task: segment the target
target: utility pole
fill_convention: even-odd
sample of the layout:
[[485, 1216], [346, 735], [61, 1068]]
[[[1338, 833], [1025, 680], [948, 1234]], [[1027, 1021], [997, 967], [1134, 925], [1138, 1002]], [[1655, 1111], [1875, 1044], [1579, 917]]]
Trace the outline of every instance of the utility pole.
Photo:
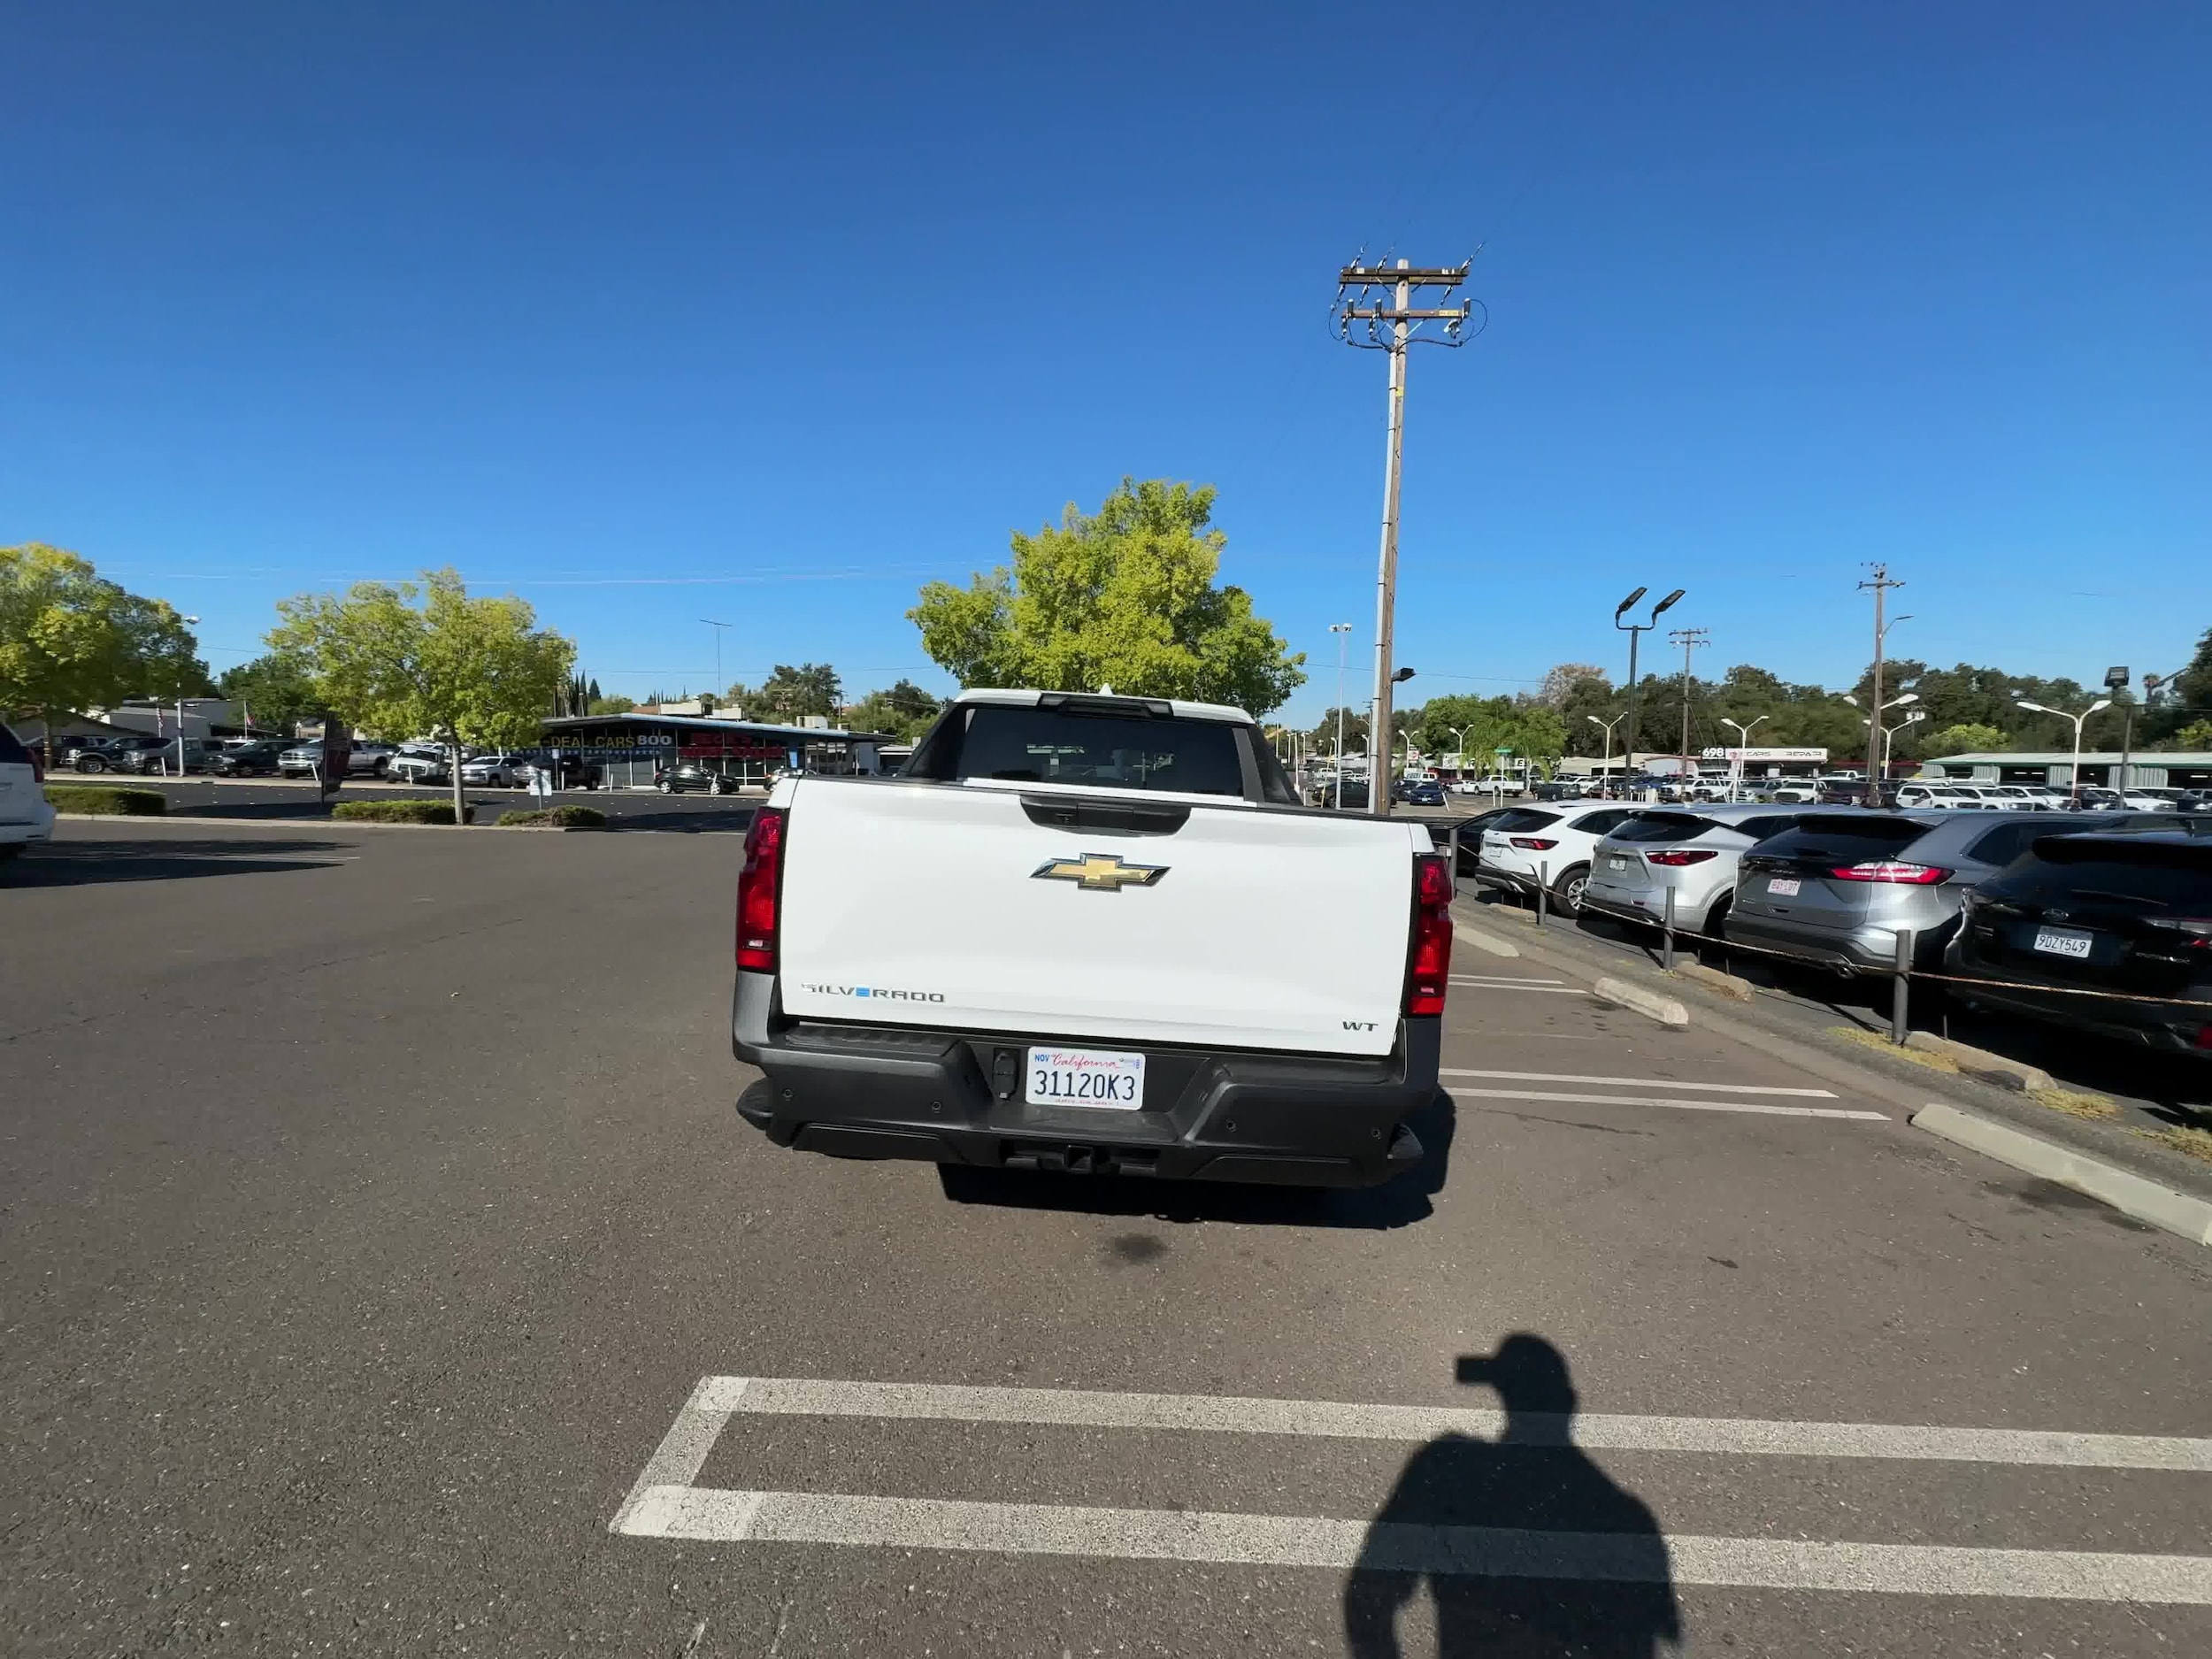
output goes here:
[[1692, 654], [1695, 649], [1709, 642], [1709, 631], [1701, 628], [1672, 630], [1670, 634], [1670, 642], [1683, 646], [1685, 656], [1683, 675], [1681, 733], [1681, 752], [1685, 766], [1691, 769], [1685, 775], [1686, 780], [1694, 780], [1695, 767], [1690, 754], [1691, 677]]
[[[1392, 267], [1349, 265], [1340, 272], [1340, 298], [1356, 289], [1339, 314], [1339, 336], [1348, 343], [1389, 353], [1389, 397], [1386, 481], [1377, 596], [1376, 661], [1369, 748], [1371, 758], [1370, 810], [1387, 816], [1391, 805], [1386, 782], [1389, 764], [1394, 672], [1392, 663], [1407, 354], [1421, 324], [1440, 324], [1440, 335], [1418, 342], [1458, 346], [1473, 304], [1417, 309], [1412, 303], [1416, 288], [1436, 288], [1447, 295], [1464, 282], [1468, 264], [1452, 268], [1415, 268], [1401, 258]], [[1379, 773], [1372, 762], [1378, 733], [1385, 745]], [[1365, 324], [1366, 342], [1352, 339], [1353, 323]], [[1389, 303], [1365, 303], [1377, 288], [1382, 289]]]
[[1886, 592], [1906, 584], [1888, 577], [1886, 564], [1878, 562], [1871, 564], [1872, 577], [1857, 584], [1862, 590], [1870, 589], [1874, 595], [1874, 649], [1871, 703], [1875, 717], [1870, 728], [1866, 805], [1870, 809], [1880, 808], [1884, 745], [1879, 717], [1884, 703], [1883, 671], [1886, 625], [1885, 621]]

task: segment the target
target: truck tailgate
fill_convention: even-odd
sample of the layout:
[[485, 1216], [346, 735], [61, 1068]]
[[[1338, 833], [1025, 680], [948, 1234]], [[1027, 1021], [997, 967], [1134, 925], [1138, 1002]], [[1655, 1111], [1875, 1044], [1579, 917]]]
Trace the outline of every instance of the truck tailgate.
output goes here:
[[1414, 855], [1431, 847], [1418, 825], [1232, 803], [1133, 797], [1146, 833], [1125, 827], [1132, 799], [987, 786], [808, 778], [792, 787], [782, 887], [780, 991], [786, 1012], [804, 1017], [1100, 1040], [1378, 1056], [1392, 1049], [1402, 1005], [1413, 903]]

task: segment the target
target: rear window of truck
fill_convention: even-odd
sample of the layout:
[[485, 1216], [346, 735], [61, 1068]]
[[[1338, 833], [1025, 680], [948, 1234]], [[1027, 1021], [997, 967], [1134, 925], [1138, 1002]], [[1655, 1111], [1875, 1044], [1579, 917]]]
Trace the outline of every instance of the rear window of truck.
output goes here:
[[7, 726], [0, 723], [0, 764], [27, 765], [32, 764], [32, 756]]
[[944, 782], [978, 779], [1243, 797], [1246, 791], [1236, 725], [1218, 720], [990, 703], [961, 706], [932, 731], [904, 774]]

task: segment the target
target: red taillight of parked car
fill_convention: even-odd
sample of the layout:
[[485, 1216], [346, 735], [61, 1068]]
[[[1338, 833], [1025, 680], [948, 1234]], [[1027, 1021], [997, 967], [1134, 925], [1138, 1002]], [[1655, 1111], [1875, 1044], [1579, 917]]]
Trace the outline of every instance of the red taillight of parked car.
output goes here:
[[1448, 979], [1453, 932], [1450, 911], [1455, 886], [1444, 856], [1423, 854], [1415, 858], [1415, 910], [1403, 1005], [1407, 1016], [1440, 1016], [1443, 1012]]
[[2178, 942], [2185, 949], [2212, 951], [2212, 918], [2145, 918], [2145, 925], [2179, 936]]
[[1953, 873], [1950, 869], [1892, 860], [1877, 860], [1832, 868], [1827, 873], [1833, 879], [1852, 881], [1918, 886], [1930, 886], [1940, 883]]
[[738, 883], [736, 932], [736, 961], [739, 970], [773, 972], [777, 967], [780, 887], [787, 813], [784, 809], [764, 808], [757, 812], [745, 841], [745, 861]]
[[1555, 839], [1523, 836], [1513, 836], [1509, 838], [1511, 846], [1523, 849], [1543, 851], [1557, 848], [1558, 841]]
[[1655, 852], [1645, 856], [1648, 864], [1669, 867], [1681, 867], [1697, 864], [1714, 858], [1717, 853], [1712, 849]]

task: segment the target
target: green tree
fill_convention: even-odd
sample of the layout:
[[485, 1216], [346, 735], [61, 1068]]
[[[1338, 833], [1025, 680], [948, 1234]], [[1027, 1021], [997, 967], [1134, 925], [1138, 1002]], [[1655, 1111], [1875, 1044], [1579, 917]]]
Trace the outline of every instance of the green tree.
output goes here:
[[1304, 681], [1302, 654], [1291, 655], [1240, 587], [1216, 585], [1225, 535], [1210, 526], [1216, 490], [1160, 480], [1126, 480], [1094, 516], [1068, 505], [1059, 525], [1011, 537], [1012, 564], [974, 577], [964, 590], [941, 580], [926, 585], [910, 617], [920, 629], [926, 651], [964, 684], [1094, 692], [1108, 686], [1124, 694], [1221, 701], [1263, 716]]
[[207, 672], [182, 618], [165, 601], [142, 597], [97, 574], [91, 563], [65, 549], [34, 542], [0, 549], [0, 710], [35, 710], [44, 725], [48, 762], [53, 757], [52, 719], [57, 713], [119, 702], [127, 695], [196, 695], [207, 687]]
[[1949, 726], [1930, 735], [1922, 745], [1923, 753], [1930, 758], [1976, 752], [2002, 751], [2011, 747], [2006, 733], [1993, 726], [1969, 722]]
[[841, 680], [830, 664], [808, 663], [797, 666], [778, 664], [760, 687], [749, 693], [741, 686], [731, 687], [732, 698], [751, 718], [790, 724], [805, 716], [834, 717], [841, 697]]
[[887, 733], [909, 742], [915, 741], [938, 714], [942, 705], [935, 696], [902, 677], [893, 687], [872, 692], [846, 710], [843, 723], [850, 730]]
[[587, 711], [593, 716], [619, 715], [630, 712], [638, 706], [633, 699], [619, 695], [609, 696], [595, 695], [591, 699]]
[[541, 719], [572, 673], [575, 645], [559, 634], [537, 628], [532, 606], [516, 596], [472, 597], [458, 574], [449, 568], [426, 573], [421, 583], [359, 582], [344, 595], [307, 595], [279, 603], [281, 623], [265, 637], [273, 650], [305, 663], [324, 704], [348, 722], [394, 735], [427, 733], [454, 745], [453, 786], [457, 823], [462, 819], [461, 747], [521, 745], [537, 741]]
[[2173, 746], [2180, 750], [2193, 751], [2212, 750], [2212, 718], [2200, 718], [2178, 729], [2173, 735]]
[[297, 721], [316, 716], [322, 705], [308, 667], [295, 657], [268, 653], [225, 671], [217, 681], [218, 695], [238, 704], [256, 728], [288, 729]]

